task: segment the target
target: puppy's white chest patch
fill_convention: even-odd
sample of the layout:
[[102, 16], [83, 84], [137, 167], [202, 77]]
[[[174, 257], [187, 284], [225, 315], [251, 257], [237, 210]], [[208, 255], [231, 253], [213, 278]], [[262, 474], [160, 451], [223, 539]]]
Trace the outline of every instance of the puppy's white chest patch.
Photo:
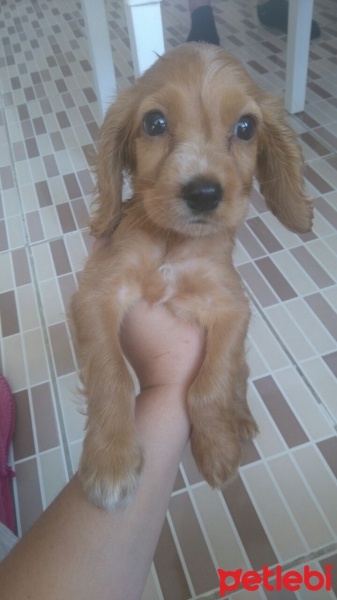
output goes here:
[[187, 288], [191, 293], [192, 289], [194, 293], [198, 294], [198, 285], [200, 281], [209, 278], [209, 287], [212, 288], [212, 267], [208, 260], [204, 259], [189, 258], [178, 262], [169, 262], [165, 263], [159, 268], [159, 272], [165, 284], [165, 292], [160, 302], [161, 303], [167, 302], [169, 300], [174, 296], [181, 293], [183, 290], [186, 294]]
[[198, 270], [198, 271], [207, 269], [207, 265], [209, 268], [209, 261], [205, 259], [195, 258], [190, 258], [177, 262], [166, 262], [160, 266], [159, 270], [163, 275], [163, 276], [169, 280], [173, 279], [180, 275], [185, 274], [192, 273]]
[[215, 290], [219, 285], [219, 276], [218, 269], [210, 260], [199, 258], [168, 261], [153, 269], [149, 269], [148, 273], [138, 273], [135, 278], [131, 276], [125, 278], [118, 288], [116, 301], [124, 307], [130, 306], [139, 299], [143, 298], [151, 304], [175, 304], [182, 301], [189, 302], [193, 299], [193, 303], [204, 310], [209, 310], [214, 306]]
[[167, 262], [160, 266], [159, 271], [161, 276], [167, 284], [169, 288], [170, 287], [174, 288], [177, 283], [177, 280], [183, 276], [187, 276], [198, 270], [202, 269], [202, 261], [194, 259], [188, 259], [180, 262]]
[[172, 298], [176, 291], [177, 265], [170, 263], [166, 263], [159, 268], [159, 272], [161, 277], [164, 281], [166, 285], [165, 286], [165, 291], [162, 297], [159, 302], [161, 304], [165, 303]]
[[224, 301], [224, 290], [222, 282], [221, 284], [222, 276], [219, 265], [205, 258], [198, 257], [179, 260], [165, 263], [159, 267], [159, 272], [163, 285], [160, 296], [157, 301], [158, 304], [165, 304], [178, 316], [184, 319], [196, 319], [199, 323], [204, 324], [208, 322], [209, 315], [223, 309]]

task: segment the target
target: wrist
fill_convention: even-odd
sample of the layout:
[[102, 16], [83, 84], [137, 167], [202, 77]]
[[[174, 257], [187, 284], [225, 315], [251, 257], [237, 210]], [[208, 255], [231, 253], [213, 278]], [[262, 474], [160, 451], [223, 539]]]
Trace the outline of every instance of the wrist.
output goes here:
[[175, 383], [165, 384], [166, 383], [150, 385], [142, 388], [141, 389], [136, 399], [136, 412], [143, 409], [145, 405], [154, 411], [158, 408], [162, 413], [163, 417], [165, 414], [172, 413], [179, 414], [185, 419], [189, 419], [187, 408], [187, 399], [189, 386], [185, 386], [180, 384]]
[[159, 385], [142, 390], [137, 397], [136, 408], [136, 420], [139, 437], [139, 441], [144, 445], [145, 455], [147, 455], [149, 447], [155, 446], [158, 452], [158, 447], [169, 447], [168, 454], [178, 452], [182, 452], [189, 438], [191, 431], [191, 424], [187, 408], [187, 395], [185, 391], [181, 386], [169, 385]]
[[140, 390], [137, 399], [141, 397], [150, 393], [154, 395], [157, 393], [158, 399], [171, 397], [173, 401], [175, 400], [180, 402], [186, 406], [187, 401], [188, 393], [191, 383], [189, 382], [186, 383], [182, 382], [154, 382], [152, 383], [148, 382], [143, 385], [140, 385]]

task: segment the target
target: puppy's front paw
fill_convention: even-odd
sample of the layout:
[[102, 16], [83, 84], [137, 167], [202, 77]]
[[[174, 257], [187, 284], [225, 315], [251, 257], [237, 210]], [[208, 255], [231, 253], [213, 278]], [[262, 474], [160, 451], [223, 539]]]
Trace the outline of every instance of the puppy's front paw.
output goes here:
[[79, 469], [79, 477], [85, 493], [88, 499], [96, 505], [104, 508], [111, 512], [127, 503], [137, 484], [143, 463], [143, 458], [142, 453], [137, 443], [134, 442], [121, 450], [114, 446], [106, 448], [101, 447], [94, 452], [84, 447]]
[[247, 413], [247, 414], [239, 416], [236, 421], [237, 429], [239, 437], [243, 440], [248, 440], [254, 438], [259, 432], [258, 426], [253, 416]]
[[229, 431], [220, 427], [207, 433], [201, 430], [198, 432], [192, 430], [191, 443], [192, 452], [196, 461], [198, 468], [208, 484], [212, 487], [222, 488], [231, 479], [236, 475], [242, 458], [242, 450], [239, 438], [235, 431]]

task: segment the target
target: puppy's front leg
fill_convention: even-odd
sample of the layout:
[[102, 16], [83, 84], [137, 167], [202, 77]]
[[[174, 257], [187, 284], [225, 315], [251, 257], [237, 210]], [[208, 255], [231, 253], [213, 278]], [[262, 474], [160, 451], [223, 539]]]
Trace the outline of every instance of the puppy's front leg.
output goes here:
[[235, 475], [242, 459], [241, 439], [253, 437], [258, 431], [256, 423], [249, 410], [246, 398], [246, 389], [248, 369], [245, 359], [245, 340], [249, 318], [249, 308], [244, 305], [239, 309], [229, 310], [207, 328], [207, 344], [205, 360], [197, 377], [190, 389], [188, 403], [192, 424], [191, 447], [196, 462], [203, 476], [212, 487], [222, 487], [226, 481]]
[[118, 334], [122, 314], [117, 301], [112, 297], [103, 298], [98, 294], [88, 302], [86, 295], [79, 292], [73, 298], [71, 305], [71, 316], [78, 359], [80, 367], [80, 375], [87, 400], [87, 427], [79, 469], [79, 476], [87, 497], [97, 505], [113, 510], [126, 501], [135, 487], [142, 465], [142, 453], [137, 440], [134, 417], [135, 399], [134, 384], [127, 368], [121, 351]]

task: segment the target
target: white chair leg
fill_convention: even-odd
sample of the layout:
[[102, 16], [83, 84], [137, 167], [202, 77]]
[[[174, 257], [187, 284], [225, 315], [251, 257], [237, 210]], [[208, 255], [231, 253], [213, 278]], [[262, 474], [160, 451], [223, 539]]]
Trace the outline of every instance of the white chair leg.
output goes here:
[[138, 77], [156, 61], [158, 55], [162, 55], [165, 51], [162, 20], [161, 13], [160, 0], [125, 0], [125, 8], [133, 61], [135, 77]]
[[108, 107], [114, 99], [116, 94], [116, 82], [114, 65], [113, 61], [106, 13], [104, 0], [82, 0], [82, 6], [85, 22], [87, 36], [94, 75], [96, 91], [98, 99], [101, 121]]
[[286, 87], [285, 102], [286, 109], [292, 114], [303, 110], [305, 104], [310, 38], [313, 9], [313, 0], [289, 0], [288, 30], [287, 53]]

